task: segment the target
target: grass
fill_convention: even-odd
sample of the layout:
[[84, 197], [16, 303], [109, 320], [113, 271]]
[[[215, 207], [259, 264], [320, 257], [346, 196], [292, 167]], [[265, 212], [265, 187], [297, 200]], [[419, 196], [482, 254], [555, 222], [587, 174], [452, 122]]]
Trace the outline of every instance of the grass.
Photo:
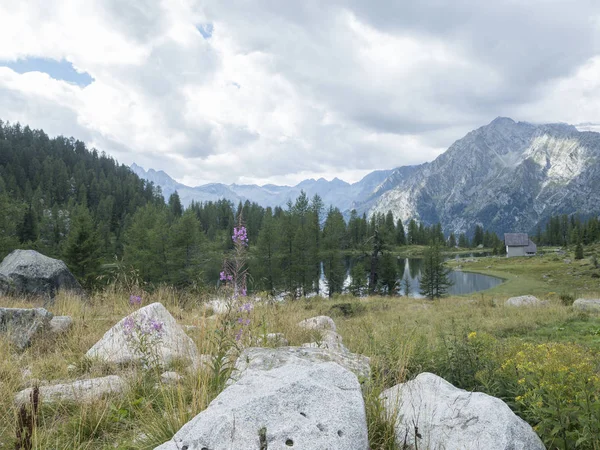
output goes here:
[[574, 294], [576, 298], [580, 296], [599, 298], [600, 288], [600, 270], [594, 266], [591, 260], [593, 255], [600, 255], [600, 246], [586, 248], [585, 257], [581, 260], [574, 260], [574, 249], [563, 254], [552, 248], [541, 248], [543, 254], [533, 257], [517, 257], [513, 258], [499, 257], [484, 257], [473, 260], [454, 260], [447, 263], [452, 267], [467, 271], [486, 274], [503, 278], [506, 282], [486, 291], [485, 295], [514, 296], [531, 294], [536, 296], [553, 297], [562, 293]]
[[[594, 286], [582, 277], [589, 269], [585, 261], [566, 264], [552, 255], [533, 259], [513, 260], [486, 258], [462, 266], [466, 269], [501, 275], [507, 279], [506, 283], [491, 291], [463, 297], [453, 297], [434, 302], [396, 297], [372, 297], [360, 299], [344, 296], [327, 299], [316, 298], [259, 306], [254, 309], [245, 340], [265, 342], [261, 337], [272, 332], [283, 332], [291, 346], [313, 341], [317, 336], [295, 325], [302, 319], [323, 314], [333, 316], [346, 345], [351, 351], [371, 356], [373, 379], [364, 388], [371, 449], [395, 450], [392, 423], [383, 413], [378, 397], [383, 390], [425, 371], [434, 372], [463, 387], [483, 389], [481, 385], [471, 384], [477, 375], [463, 370], [470, 365], [462, 360], [466, 355], [455, 351], [471, 333], [493, 338], [498, 356], [504, 342], [517, 343], [574, 342], [595, 358], [600, 348], [600, 321], [598, 317], [580, 314], [560, 301], [558, 285], [571, 292], [591, 293]], [[151, 449], [170, 438], [180, 427], [205, 408], [221, 389], [224, 378], [209, 368], [189, 372], [176, 363], [173, 368], [185, 377], [177, 384], [169, 387], [158, 383], [159, 372], [144, 372], [135, 367], [116, 367], [87, 360], [84, 353], [115, 323], [134, 309], [128, 305], [129, 294], [113, 289], [92, 295], [87, 303], [62, 294], [50, 309], [55, 315], [71, 315], [75, 321], [71, 331], [58, 337], [43, 336], [24, 352], [19, 353], [0, 337], [0, 449], [14, 448], [15, 427], [17, 411], [13, 403], [15, 393], [39, 380], [47, 383], [115, 374], [129, 377], [131, 388], [124, 397], [112, 396], [87, 405], [43, 406], [34, 434], [33, 449]], [[203, 307], [204, 297], [186, 295], [167, 288], [143, 296], [145, 304], [157, 301], [163, 303], [180, 324], [196, 326], [189, 334], [203, 354], [214, 355], [225, 353], [229, 347], [217, 338], [216, 330], [226, 326], [224, 317], [209, 316]], [[539, 308], [511, 308], [502, 306], [505, 298], [516, 294], [534, 294], [550, 303]], [[0, 298], [2, 306], [41, 306], [21, 299]], [[566, 282], [568, 270], [581, 275]], [[543, 278], [541, 274], [550, 274], [556, 285]]]

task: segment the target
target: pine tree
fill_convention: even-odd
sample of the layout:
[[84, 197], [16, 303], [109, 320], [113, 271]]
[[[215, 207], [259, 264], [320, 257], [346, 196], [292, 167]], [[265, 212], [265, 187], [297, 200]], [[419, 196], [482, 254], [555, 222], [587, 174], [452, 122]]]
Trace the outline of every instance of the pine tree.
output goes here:
[[91, 216], [86, 205], [79, 205], [74, 211], [71, 219], [69, 232], [64, 251], [64, 257], [65, 261], [74, 275], [85, 285], [90, 286], [94, 284], [94, 278], [97, 274], [100, 263], [99, 256], [101, 252], [100, 241]]
[[397, 271], [397, 266], [396, 259], [391, 253], [387, 252], [382, 255], [381, 261], [380, 280], [379, 278], [380, 285], [383, 289], [387, 295], [393, 295], [396, 293]]
[[365, 289], [367, 283], [366, 270], [364, 265], [361, 261], [356, 261], [352, 267], [350, 272], [351, 278], [351, 282], [348, 289], [351, 294], [358, 297], [362, 295]]
[[168, 203], [169, 209], [172, 216], [172, 217], [176, 218], [181, 217], [183, 213], [183, 209], [179, 195], [177, 191], [176, 191], [170, 195]]
[[330, 207], [323, 229], [323, 237], [322, 241], [323, 247], [323, 260], [328, 289], [328, 296], [332, 297], [334, 293], [342, 293], [345, 276], [345, 270], [340, 251], [346, 232], [346, 227], [344, 219], [340, 211], [336, 208]]
[[450, 270], [445, 266], [440, 245], [436, 243], [427, 248], [423, 260], [422, 272], [420, 282], [420, 293], [431, 300], [447, 295], [448, 290], [453, 284], [448, 277]]
[[398, 219], [396, 227], [396, 244], [402, 246], [406, 245], [407, 242], [404, 227], [401, 219]]
[[575, 253], [575, 258], [576, 260], [580, 260], [584, 258], [584, 254], [583, 247], [581, 240], [579, 240], [576, 246]]

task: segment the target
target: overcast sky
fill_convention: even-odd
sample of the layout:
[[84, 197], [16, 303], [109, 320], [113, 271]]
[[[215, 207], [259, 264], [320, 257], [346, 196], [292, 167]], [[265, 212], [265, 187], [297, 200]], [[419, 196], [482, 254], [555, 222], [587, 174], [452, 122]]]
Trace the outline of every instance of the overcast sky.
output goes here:
[[48, 134], [73, 136], [115, 157], [122, 163], [164, 170], [179, 181], [191, 185], [215, 182], [294, 184], [308, 177], [341, 178], [353, 183], [370, 171], [432, 160], [465, 133], [501, 115], [532, 122], [562, 122], [593, 125], [600, 122], [600, 2], [596, 0], [345, 0], [141, 0], [0, 0], [0, 118], [44, 129]]

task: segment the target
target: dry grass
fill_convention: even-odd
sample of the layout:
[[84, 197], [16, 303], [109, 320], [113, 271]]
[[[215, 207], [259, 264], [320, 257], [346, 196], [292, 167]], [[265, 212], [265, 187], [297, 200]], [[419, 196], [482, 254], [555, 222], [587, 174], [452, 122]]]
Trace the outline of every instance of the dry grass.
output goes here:
[[[85, 353], [114, 324], [135, 309], [128, 304], [129, 294], [112, 290], [94, 295], [86, 302], [64, 295], [59, 296], [49, 310], [56, 315], [70, 315], [75, 321], [69, 333], [54, 337], [47, 335], [38, 338], [31, 347], [21, 354], [0, 338], [0, 449], [14, 448], [16, 409], [13, 403], [15, 393], [34, 384], [95, 377], [110, 374], [123, 374], [131, 379], [131, 388], [125, 397], [109, 397], [93, 404], [46, 406], [42, 408], [34, 437], [34, 449], [150, 449], [170, 438], [180, 427], [208, 405], [220, 389], [217, 374], [209, 369], [190, 373], [175, 365], [184, 378], [175, 386], [156, 385], [160, 373], [144, 373], [133, 367], [119, 368], [96, 363], [85, 358]], [[502, 306], [504, 299], [484, 294], [472, 297], [454, 297], [435, 302], [403, 298], [367, 298], [337, 297], [331, 300], [319, 299], [300, 300], [277, 304], [265, 304], [254, 309], [251, 324], [243, 339], [247, 342], [261, 342], [266, 333], [282, 332], [293, 346], [316, 340], [319, 336], [295, 326], [300, 320], [320, 314], [333, 315], [345, 345], [352, 351], [372, 357], [373, 379], [365, 392], [372, 449], [394, 449], [392, 423], [382, 416], [378, 396], [382, 390], [436, 365], [431, 360], [443, 342], [444, 336], [472, 331], [488, 333], [499, 338], [525, 339], [546, 327], [571, 321], [598, 321], [594, 317], [581, 316], [562, 304], [556, 295], [548, 296], [549, 306], [535, 308], [510, 308]], [[207, 316], [200, 299], [165, 288], [144, 296], [144, 303], [161, 302], [181, 324], [196, 326], [189, 333], [202, 354], [218, 355], [225, 352], [224, 343], [216, 338], [216, 329], [227, 329], [223, 317]], [[42, 306], [22, 299], [0, 298], [1, 306], [25, 307]], [[343, 309], [335, 305], [346, 304]]]

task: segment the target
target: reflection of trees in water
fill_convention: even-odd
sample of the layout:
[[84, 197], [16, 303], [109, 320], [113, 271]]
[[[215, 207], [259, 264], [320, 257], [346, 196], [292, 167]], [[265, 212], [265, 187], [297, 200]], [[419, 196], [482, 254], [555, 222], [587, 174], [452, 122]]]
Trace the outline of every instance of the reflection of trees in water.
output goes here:
[[404, 276], [406, 265], [406, 258], [398, 258], [398, 262], [397, 260], [398, 266], [398, 272], [397, 270], [398, 275], [398, 279], [402, 279]]
[[417, 278], [420, 275], [423, 261], [422, 259], [411, 259], [409, 263], [409, 269], [410, 277], [413, 279]]

